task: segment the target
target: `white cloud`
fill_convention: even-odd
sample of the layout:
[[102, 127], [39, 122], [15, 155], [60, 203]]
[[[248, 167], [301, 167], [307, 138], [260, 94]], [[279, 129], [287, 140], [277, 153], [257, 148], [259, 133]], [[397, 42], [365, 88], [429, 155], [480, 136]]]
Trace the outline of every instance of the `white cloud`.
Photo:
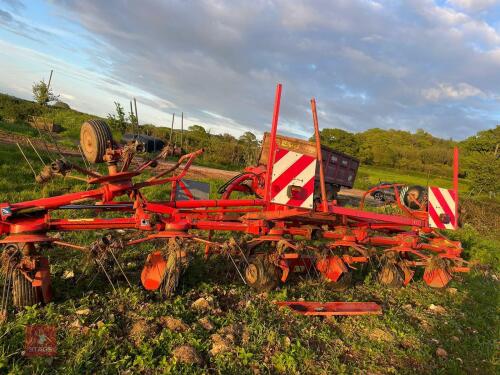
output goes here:
[[471, 97], [484, 96], [484, 93], [479, 89], [473, 86], [466, 83], [460, 83], [456, 85], [441, 83], [436, 87], [422, 90], [422, 94], [427, 100], [434, 101], [439, 101], [444, 99], [461, 100]]
[[479, 12], [500, 4], [500, 0], [449, 0], [446, 2], [453, 6], [466, 10], [466, 11]]

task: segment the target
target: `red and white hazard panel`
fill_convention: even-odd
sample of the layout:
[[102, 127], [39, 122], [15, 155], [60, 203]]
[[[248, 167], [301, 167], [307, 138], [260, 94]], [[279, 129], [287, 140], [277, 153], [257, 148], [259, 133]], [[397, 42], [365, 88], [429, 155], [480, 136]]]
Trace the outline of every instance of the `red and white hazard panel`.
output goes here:
[[455, 217], [457, 201], [456, 200], [455, 191], [453, 190], [436, 187], [429, 187], [428, 196], [428, 214], [429, 226], [432, 227], [442, 229], [456, 229], [455, 222]]
[[317, 165], [317, 160], [315, 157], [298, 153], [283, 149], [277, 148], [274, 162], [271, 187], [271, 202], [283, 205], [313, 209], [313, 201], [315, 177]]

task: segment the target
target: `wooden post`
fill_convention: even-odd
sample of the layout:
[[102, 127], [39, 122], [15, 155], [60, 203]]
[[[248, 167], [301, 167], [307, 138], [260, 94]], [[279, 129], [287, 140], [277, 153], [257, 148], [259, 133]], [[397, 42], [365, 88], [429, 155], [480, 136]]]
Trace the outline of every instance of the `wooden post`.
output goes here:
[[47, 92], [49, 91], [52, 77], [53, 73], [53, 72], [52, 68], [51, 70], [48, 83], [47, 86]]
[[323, 165], [321, 145], [320, 138], [319, 128], [317, 114], [316, 103], [314, 97], [311, 100], [311, 105], [315, 135], [316, 148], [317, 158], [319, 164], [320, 180], [321, 198], [322, 204], [322, 208], [324, 212], [328, 212], [328, 203], [326, 195], [326, 191], [325, 180]]
[[135, 115], [136, 120], [137, 132], [139, 132], [139, 125], [137, 109], [137, 104], [135, 96], [134, 99]]
[[181, 131], [180, 146], [182, 150], [183, 148], [183, 112], [181, 112]]
[[[129, 101], [130, 105], [130, 115], [135, 117], [132, 105], [132, 100]], [[131, 123], [132, 127], [132, 132], [134, 128], [136, 128], [135, 124], [135, 120], [134, 123]]]
[[171, 128], [169, 141], [170, 145], [172, 143], [173, 133], [174, 121], [175, 117], [175, 113], [172, 114], [172, 119]]

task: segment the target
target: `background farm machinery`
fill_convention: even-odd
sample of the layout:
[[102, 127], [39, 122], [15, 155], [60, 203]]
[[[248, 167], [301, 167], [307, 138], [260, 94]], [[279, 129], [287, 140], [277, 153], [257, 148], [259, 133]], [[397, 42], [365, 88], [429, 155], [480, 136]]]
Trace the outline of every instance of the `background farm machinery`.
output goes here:
[[[51, 301], [50, 264], [44, 250], [52, 245], [86, 251], [99, 265], [116, 255], [125, 247], [148, 241], [162, 241], [164, 246], [148, 255], [141, 276], [142, 285], [149, 290], [160, 290], [166, 297], [173, 293], [189, 260], [188, 241], [204, 244], [206, 257], [216, 253], [226, 255], [232, 262], [245, 283], [258, 290], [271, 289], [286, 281], [292, 271], [320, 276], [331, 288], [340, 290], [351, 284], [352, 270], [363, 264], [377, 264], [378, 280], [389, 287], [409, 284], [418, 268], [423, 268], [423, 280], [432, 287], [445, 287], [455, 272], [466, 272], [459, 242], [449, 240], [434, 228], [454, 229], [457, 222], [457, 195], [458, 155], [455, 155], [455, 185], [453, 190], [429, 188], [428, 192], [395, 184], [386, 187], [393, 189], [401, 214], [390, 215], [364, 209], [364, 196], [359, 208], [341, 207], [335, 199], [340, 186], [353, 187], [358, 160], [320, 146], [315, 101], [311, 101], [316, 140], [315, 144], [277, 135], [281, 88], [277, 86], [271, 132], [265, 136], [259, 165], [247, 168], [220, 188], [220, 199], [208, 199], [207, 194], [200, 194], [185, 177], [191, 165], [203, 150], [181, 155], [174, 166], [154, 174], [156, 166], [161, 159], [173, 154], [168, 144], [154, 159], [137, 162], [134, 158], [142, 149], [140, 142], [135, 141], [123, 146], [116, 145], [106, 124], [98, 120], [87, 121], [82, 127], [80, 144], [86, 159], [92, 163], [107, 163], [107, 174], [101, 174], [89, 168], [83, 168], [64, 159], [56, 161], [42, 171], [37, 180], [44, 183], [54, 176], [78, 172], [84, 175], [89, 185], [88, 190], [17, 203], [1, 203], [0, 242], [3, 246], [2, 258], [2, 273], [5, 277], [1, 303], [5, 310], [10, 297], [16, 307]], [[108, 235], [87, 246], [63, 242], [50, 233], [67, 231], [118, 230], [133, 230], [141, 234], [137, 239], [125, 240], [116, 235]], [[144, 192], [145, 187], [171, 184], [170, 196], [160, 201], [150, 201]], [[91, 217], [74, 219], [58, 218], [55, 213], [62, 210], [91, 210]], [[214, 232], [244, 232], [240, 240], [214, 241]]]

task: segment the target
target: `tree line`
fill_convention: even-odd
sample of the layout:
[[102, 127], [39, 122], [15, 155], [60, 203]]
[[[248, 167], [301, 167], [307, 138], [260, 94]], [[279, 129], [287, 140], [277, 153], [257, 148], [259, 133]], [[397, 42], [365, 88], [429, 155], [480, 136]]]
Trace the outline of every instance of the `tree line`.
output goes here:
[[[363, 165], [420, 172], [436, 176], [450, 177], [452, 172], [452, 149], [456, 144], [460, 149], [460, 166], [461, 176], [469, 179], [472, 183], [472, 188], [479, 193], [497, 193], [500, 189], [500, 125], [492, 129], [482, 131], [460, 142], [438, 138], [421, 129], [413, 133], [401, 130], [372, 128], [362, 132], [352, 133], [341, 129], [327, 128], [321, 130], [320, 135], [322, 144], [358, 158]], [[239, 169], [256, 163], [260, 152], [261, 141], [250, 131], [237, 138], [230, 134], [213, 134], [200, 125], [193, 125], [184, 131], [182, 146], [187, 152], [202, 148], [206, 150], [200, 160], [203, 164], [230, 169]], [[68, 109], [61, 109], [24, 100], [5, 95], [0, 95], [0, 120], [26, 121], [29, 115], [46, 115], [57, 119], [57, 113], [64, 111], [66, 123], [62, 124], [68, 128], [67, 134], [76, 137], [79, 133], [79, 125], [84, 114]], [[116, 135], [136, 131], [136, 118], [132, 112], [127, 114], [119, 103], [115, 103], [116, 112], [108, 115], [107, 121]], [[140, 126], [139, 131], [168, 141], [170, 137], [170, 127], [160, 127], [149, 124]], [[180, 130], [174, 129], [173, 141], [179, 145], [181, 138]]]

